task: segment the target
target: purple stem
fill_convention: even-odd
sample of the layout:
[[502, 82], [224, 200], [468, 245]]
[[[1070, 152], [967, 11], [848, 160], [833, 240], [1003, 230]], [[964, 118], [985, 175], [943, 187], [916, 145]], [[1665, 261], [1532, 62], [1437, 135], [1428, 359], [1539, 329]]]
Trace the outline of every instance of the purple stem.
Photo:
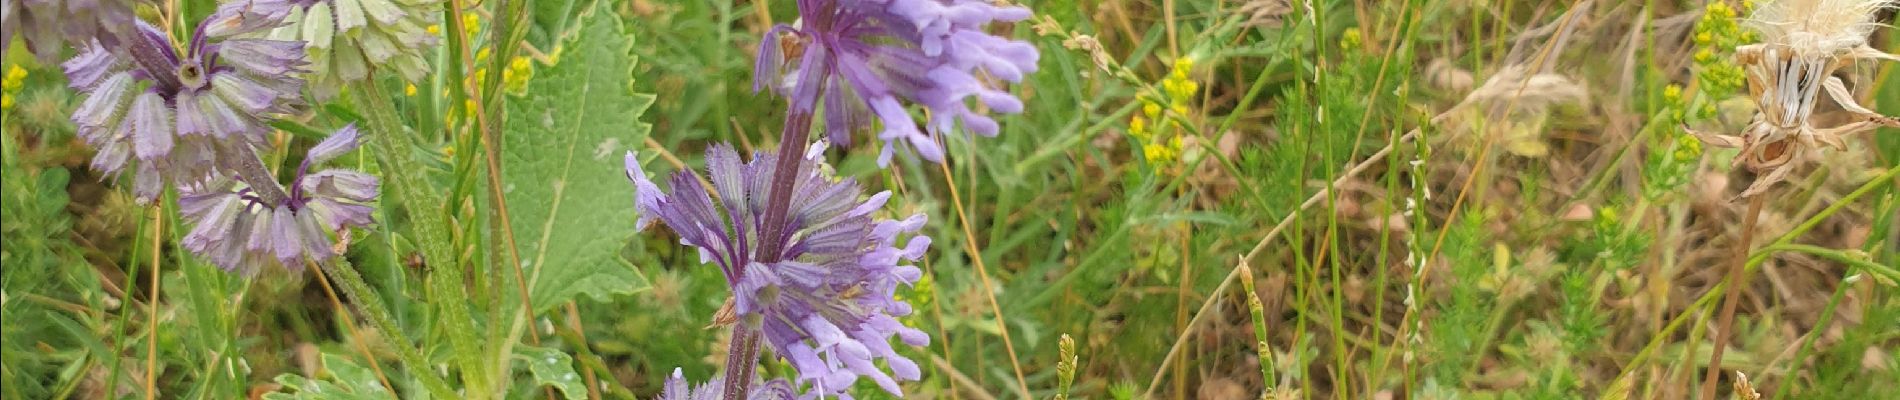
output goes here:
[[[794, 106], [789, 107], [779, 146], [767, 204], [758, 238], [758, 247], [754, 255], [757, 262], [768, 264], [781, 261], [788, 236], [786, 229], [790, 198], [794, 191], [813, 120], [813, 109], [795, 104], [816, 104], [815, 99], [789, 99]], [[759, 352], [759, 333], [743, 319], [735, 325], [729, 348], [724, 396], [724, 400], [742, 400], [749, 393]], [[814, 71], [803, 71], [799, 73], [814, 73], [819, 77], [813, 90], [804, 91], [794, 89], [794, 93], [805, 92], [817, 98], [829, 74], [829, 62], [817, 62]], [[744, 268], [739, 268], [731, 279], [738, 283], [743, 277]]]
[[283, 205], [288, 197], [274, 175], [272, 175], [249, 145], [240, 144], [235, 146], [239, 154], [235, 155], [234, 175], [241, 181], [248, 185], [258, 198], [267, 204], [276, 205]]
[[730, 340], [723, 397], [724, 400], [744, 400], [749, 392], [755, 369], [760, 353], [759, 339], [761, 332], [751, 328], [749, 324], [742, 322], [734, 324], [734, 329]]
[[183, 86], [176, 75], [178, 63], [163, 35], [145, 31], [141, 36], [128, 40], [125, 49], [137, 65], [152, 79], [156, 82], [161, 89], [175, 91]]

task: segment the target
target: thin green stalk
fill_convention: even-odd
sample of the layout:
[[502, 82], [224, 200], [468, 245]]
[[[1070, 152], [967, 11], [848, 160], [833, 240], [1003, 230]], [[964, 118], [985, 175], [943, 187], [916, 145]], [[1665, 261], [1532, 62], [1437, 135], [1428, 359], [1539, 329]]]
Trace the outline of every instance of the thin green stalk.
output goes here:
[[468, 307], [469, 297], [463, 284], [465, 277], [450, 244], [452, 239], [446, 215], [432, 206], [444, 203], [440, 194], [426, 189], [432, 187], [418, 174], [423, 170], [409, 156], [412, 144], [401, 136], [404, 130], [385, 94], [366, 78], [351, 85], [362, 110], [367, 112], [371, 143], [377, 147], [376, 156], [383, 172], [392, 182], [384, 187], [394, 189], [397, 199], [410, 210], [412, 237], [422, 251], [429, 268], [432, 302], [442, 309], [449, 324], [445, 329], [461, 365], [466, 386], [479, 389], [470, 394], [486, 399], [486, 365], [474, 334], [477, 330]]
[[1238, 268], [1242, 271], [1242, 283], [1247, 297], [1250, 316], [1256, 341], [1256, 345], [1262, 377], [1263, 386], [1269, 390], [1275, 387], [1276, 382], [1274, 370], [1273, 354], [1268, 340], [1267, 325], [1263, 305], [1255, 288], [1255, 280], [1252, 268], [1244, 262]]
[[1814, 343], [1830, 323], [1839, 303], [1844, 297], [1846, 290], [1852, 285], [1848, 278], [1854, 277], [1856, 270], [1851, 267], [1843, 274], [1844, 278], [1838, 283], [1837, 287], [1830, 297], [1812, 331], [1805, 335], [1802, 341], [1783, 375], [1782, 381], [1778, 386], [1773, 397], [1778, 399], [1787, 398], [1789, 392], [1795, 384], [1795, 370], [1799, 367]]
[[[116, 332], [111, 345], [115, 353], [97, 355], [106, 358], [110, 370], [105, 387], [116, 389], [122, 372], [121, 363], [124, 357], [120, 357], [116, 352], [123, 348], [127, 334], [126, 329], [130, 322], [129, 318], [131, 313], [126, 311], [134, 305], [133, 294], [139, 274], [136, 256], [126, 257], [127, 263], [124, 268], [126, 275], [123, 288], [123, 297], [120, 301], [120, 309]], [[146, 241], [133, 240], [129, 254], [133, 255], [140, 254]], [[136, 225], [133, 232], [143, 232], [147, 221], [141, 218], [136, 220]], [[108, 281], [105, 277], [101, 276], [100, 281]]]
[[408, 342], [400, 327], [395, 324], [381, 298], [354, 269], [352, 265], [342, 256], [332, 257], [329, 262], [317, 263], [321, 269], [339, 283], [338, 287], [352, 300], [352, 304], [383, 332], [400, 359], [409, 368], [412, 376], [418, 379], [434, 398], [449, 399], [461, 397], [439, 376], [434, 373], [426, 360], [418, 350]]
[[1900, 271], [1894, 267], [1872, 262], [1844, 251], [1803, 244], [1779, 244], [1766, 247], [1757, 252], [1763, 257], [1776, 252], [1796, 252], [1803, 253], [1842, 263], [1856, 268], [1860, 268], [1882, 276], [1889, 280], [1900, 281]]
[[[1900, 164], [1888, 168], [1883, 174], [1874, 178], [1804, 221], [1794, 229], [1784, 234], [1765, 248], [1770, 248], [1790, 244], [1796, 238], [1815, 228], [1828, 217], [1847, 207], [1860, 198], [1880, 188], [1892, 183], [1896, 177], [1900, 177]], [[1699, 309], [1709, 306], [1717, 296], [1723, 294], [1729, 285], [1725, 282], [1712, 288], [1682, 313], [1673, 318], [1663, 330], [1658, 332], [1647, 345], [1626, 363], [1617, 376], [1629, 379], [1631, 371], [1649, 358], [1665, 339], [1670, 338], [1674, 331]], [[1744, 266], [1752, 271], [1773, 254], [1769, 252], [1756, 252]]]

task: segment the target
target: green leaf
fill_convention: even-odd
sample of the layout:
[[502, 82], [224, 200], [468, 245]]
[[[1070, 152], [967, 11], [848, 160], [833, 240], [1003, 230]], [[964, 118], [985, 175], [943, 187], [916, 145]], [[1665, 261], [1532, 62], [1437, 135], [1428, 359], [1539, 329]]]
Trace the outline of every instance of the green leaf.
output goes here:
[[527, 34], [527, 40], [532, 44], [540, 48], [543, 52], [550, 53], [555, 51], [554, 46], [570, 28], [571, 23], [580, 10], [586, 10], [591, 8], [592, 0], [541, 0], [530, 3], [533, 10], [531, 14], [532, 20], [532, 26]]
[[532, 375], [538, 385], [550, 385], [560, 390], [568, 400], [586, 399], [588, 394], [585, 384], [573, 367], [572, 358], [567, 354], [554, 349], [528, 346], [517, 346], [516, 356], [528, 365]]
[[274, 379], [284, 387], [280, 391], [266, 394], [262, 398], [273, 400], [373, 400], [396, 399], [394, 395], [381, 385], [381, 381], [368, 369], [352, 362], [347, 358], [324, 352], [322, 356], [324, 370], [330, 375], [324, 380], [314, 380], [293, 374], [283, 374]]
[[523, 96], [507, 101], [504, 137], [504, 188], [523, 269], [529, 276], [532, 308], [539, 313], [584, 293], [604, 301], [608, 295], [632, 293], [649, 287], [647, 279], [616, 255], [635, 232], [631, 187], [624, 176], [621, 156], [633, 145], [643, 142], [651, 127], [638, 118], [653, 103], [653, 96], [633, 92], [631, 37], [610, 9], [601, 5], [582, 17], [582, 26], [559, 63], [537, 73]]

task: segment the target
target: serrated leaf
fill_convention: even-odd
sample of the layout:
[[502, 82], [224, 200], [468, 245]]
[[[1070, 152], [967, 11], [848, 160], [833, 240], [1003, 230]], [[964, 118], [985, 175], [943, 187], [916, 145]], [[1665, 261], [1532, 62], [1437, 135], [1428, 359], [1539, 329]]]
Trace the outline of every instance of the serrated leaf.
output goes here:
[[631, 37], [610, 9], [600, 5], [582, 17], [581, 30], [565, 47], [566, 55], [557, 64], [536, 73], [524, 95], [507, 101], [504, 137], [504, 189], [524, 270], [529, 271], [532, 308], [538, 313], [584, 293], [604, 301], [608, 295], [631, 293], [648, 287], [648, 281], [618, 256], [618, 251], [634, 233], [634, 209], [620, 159], [632, 144], [642, 143], [651, 127], [638, 118], [653, 103], [653, 96], [633, 92]]
[[573, 367], [572, 358], [565, 353], [554, 349], [528, 346], [517, 346], [516, 356], [528, 364], [531, 374], [538, 385], [550, 385], [560, 390], [568, 400], [586, 399], [588, 394], [585, 384]]

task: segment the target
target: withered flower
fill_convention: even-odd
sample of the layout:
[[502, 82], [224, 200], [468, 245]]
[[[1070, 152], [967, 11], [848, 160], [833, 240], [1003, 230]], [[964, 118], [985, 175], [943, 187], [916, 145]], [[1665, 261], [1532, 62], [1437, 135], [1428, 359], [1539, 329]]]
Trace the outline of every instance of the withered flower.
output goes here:
[[[1787, 0], [1762, 4], [1749, 20], [1749, 26], [1761, 35], [1762, 42], [1738, 47], [1735, 56], [1746, 72], [1748, 87], [1760, 110], [1742, 132], [1735, 136], [1688, 131], [1709, 145], [1742, 149], [1734, 163], [1763, 174], [1740, 195], [1747, 198], [1762, 193], [1784, 178], [1811, 153], [1821, 151], [1824, 144], [1837, 150], [1845, 150], [1845, 138], [1883, 126], [1900, 127], [1900, 119], [1884, 116], [1859, 105], [1845, 81], [1837, 73], [1865, 62], [1900, 61], [1900, 57], [1869, 47], [1867, 36], [1880, 25], [1873, 21], [1875, 12], [1900, 5], [1896, 0]], [[1813, 117], [1823, 93], [1851, 117], [1849, 122], [1835, 126], [1817, 127]]]

